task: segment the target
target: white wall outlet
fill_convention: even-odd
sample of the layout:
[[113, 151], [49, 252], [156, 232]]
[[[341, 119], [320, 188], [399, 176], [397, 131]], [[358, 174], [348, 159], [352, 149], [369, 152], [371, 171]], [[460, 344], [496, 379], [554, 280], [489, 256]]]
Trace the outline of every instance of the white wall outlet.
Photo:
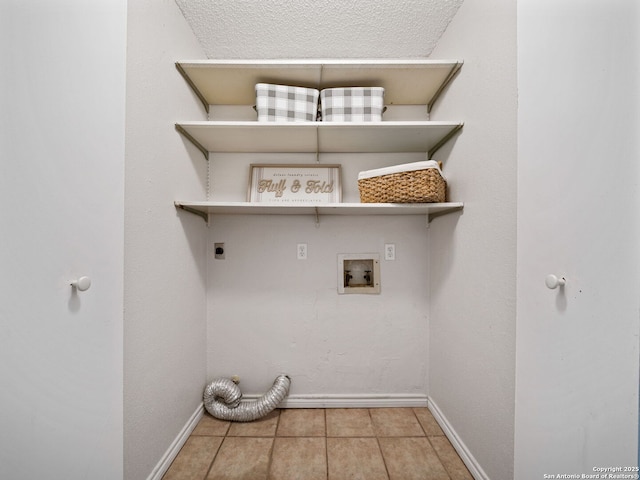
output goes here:
[[385, 260], [389, 260], [390, 261], [395, 260], [395, 244], [385, 244]]
[[214, 243], [214, 255], [215, 259], [221, 260], [225, 260], [225, 256], [224, 243]]
[[297, 259], [300, 260], [306, 260], [307, 258], [307, 244], [305, 243], [301, 243], [297, 245]]

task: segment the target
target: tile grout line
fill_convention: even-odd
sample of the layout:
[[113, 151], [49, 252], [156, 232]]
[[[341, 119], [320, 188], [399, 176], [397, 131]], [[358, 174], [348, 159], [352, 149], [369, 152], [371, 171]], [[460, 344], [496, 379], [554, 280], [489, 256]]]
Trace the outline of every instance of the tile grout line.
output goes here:
[[[416, 413], [415, 408], [412, 408], [412, 411], [425, 435], [425, 437], [433, 450], [435, 454], [450, 480], [452, 479], [451, 475], [446, 465], [443, 460], [438, 453], [436, 449], [431, 441], [431, 437], [439, 436], [441, 435], [429, 435]], [[431, 414], [430, 410], [429, 412], [430, 416]]]
[[328, 480], [329, 478], [329, 462], [328, 457], [329, 459], [328, 444], [328, 435], [327, 414], [327, 410], [323, 408], [324, 430], [324, 435], [325, 453], [325, 457], [326, 477], [324, 477]]
[[225, 435], [220, 442], [216, 450], [215, 454], [214, 454], [207, 470], [202, 480], [206, 480], [212, 468], [216, 458], [221, 449], [223, 444], [226, 437], [226, 432]]
[[376, 442], [378, 446], [379, 452], [380, 450], [380, 455], [382, 459], [388, 479], [391, 479], [391, 475], [389, 471], [385, 457], [380, 444], [380, 440], [378, 436], [376, 436]]
[[[449, 471], [446, 464], [443, 460], [431, 441], [431, 437], [427, 436], [427, 439], [434, 452], [444, 469], [449, 479], [452, 479], [451, 473]], [[432, 437], [440, 437], [439, 435], [435, 435]]]
[[271, 469], [273, 462], [273, 458], [275, 449], [275, 445], [280, 424], [282, 413], [279, 409], [276, 424], [272, 438], [272, 442], [269, 454], [269, 459], [267, 467], [267, 472], [266, 479], [269, 480], [271, 479]]
[[373, 420], [373, 417], [371, 413], [371, 409], [368, 409], [369, 417], [373, 430], [375, 440], [379, 450], [381, 459], [382, 459], [385, 470], [387, 477], [387, 479], [391, 479], [391, 477], [387, 463], [380, 444], [380, 437], [377, 432], [376, 425]]

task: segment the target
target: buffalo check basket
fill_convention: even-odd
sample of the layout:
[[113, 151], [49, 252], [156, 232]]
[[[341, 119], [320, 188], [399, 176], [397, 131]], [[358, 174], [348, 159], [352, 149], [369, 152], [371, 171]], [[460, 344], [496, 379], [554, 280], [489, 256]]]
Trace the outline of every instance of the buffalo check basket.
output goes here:
[[384, 88], [380, 87], [344, 87], [342, 88], [333, 88], [323, 89], [320, 94], [320, 101], [323, 121], [349, 121], [353, 122], [364, 121], [381, 121], [384, 108]]
[[290, 122], [309, 121], [315, 121], [317, 116], [318, 107], [319, 91], [316, 89], [292, 86], [259, 83], [255, 85], [256, 93], [256, 108], [258, 115], [258, 121], [286, 121]]

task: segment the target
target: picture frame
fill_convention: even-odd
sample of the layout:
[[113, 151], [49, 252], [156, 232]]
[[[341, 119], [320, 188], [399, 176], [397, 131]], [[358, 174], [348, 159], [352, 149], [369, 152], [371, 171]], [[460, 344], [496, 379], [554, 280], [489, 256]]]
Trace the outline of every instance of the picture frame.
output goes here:
[[290, 205], [301, 204], [315, 204], [340, 203], [342, 199], [341, 164], [250, 164], [249, 183], [247, 201], [253, 203], [270, 203]]

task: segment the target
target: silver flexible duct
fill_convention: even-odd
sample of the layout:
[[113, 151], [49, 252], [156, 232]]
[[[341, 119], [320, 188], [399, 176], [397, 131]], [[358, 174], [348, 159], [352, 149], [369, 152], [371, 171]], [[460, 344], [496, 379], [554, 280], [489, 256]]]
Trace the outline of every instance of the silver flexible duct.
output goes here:
[[275, 380], [273, 386], [261, 397], [254, 401], [241, 403], [242, 394], [238, 385], [228, 378], [219, 378], [214, 380], [204, 389], [204, 406], [211, 415], [218, 419], [241, 422], [248, 422], [261, 418], [274, 410], [287, 395], [290, 387], [290, 378], [286, 375], [279, 375]]

